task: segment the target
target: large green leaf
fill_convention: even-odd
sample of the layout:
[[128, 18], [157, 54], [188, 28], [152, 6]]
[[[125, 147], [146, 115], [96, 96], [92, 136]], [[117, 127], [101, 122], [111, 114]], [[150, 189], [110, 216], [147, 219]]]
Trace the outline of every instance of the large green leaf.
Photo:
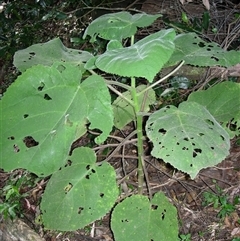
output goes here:
[[54, 39], [49, 41], [45, 43], [35, 44], [25, 49], [17, 51], [14, 56], [14, 65], [22, 72], [31, 67], [39, 64], [47, 66], [51, 66], [54, 62], [59, 61], [71, 63], [79, 67], [82, 71], [84, 70], [83, 65], [93, 56], [88, 52], [75, 49], [66, 48], [58, 37]]
[[240, 119], [240, 84], [228, 81], [227, 81], [220, 83], [206, 90], [203, 90], [191, 93], [188, 98], [189, 101], [193, 101], [198, 103], [206, 107], [213, 116], [220, 122], [224, 122], [229, 121], [233, 118]]
[[174, 45], [173, 41], [175, 37], [175, 33], [173, 29], [163, 30], [148, 36], [129, 47], [125, 48], [116, 49], [107, 51], [105, 53], [98, 57], [95, 63], [97, 67], [103, 71], [110, 73], [115, 74], [122, 76], [133, 77], [143, 77], [152, 82], [154, 77], [160, 70], [164, 64], [168, 61], [174, 50]]
[[0, 129], [1, 135], [0, 144], [1, 154], [0, 167], [8, 171], [18, 168], [24, 168], [39, 175], [48, 175], [57, 170], [61, 166], [68, 155], [70, 148], [72, 142], [84, 134], [86, 130], [86, 122], [90, 122], [90, 129], [97, 128], [103, 132], [96, 140], [97, 143], [103, 142], [107, 137], [113, 126], [113, 111], [112, 111], [110, 94], [103, 78], [97, 75], [92, 76], [80, 83], [81, 77], [81, 73], [78, 68], [69, 64], [56, 63], [54, 66], [50, 67], [38, 65], [31, 68], [24, 72], [8, 89], [1, 101], [1, 122]]
[[136, 195], [127, 198], [122, 202], [117, 205], [113, 211], [112, 216], [111, 223], [111, 227], [114, 234], [115, 241], [124, 241], [128, 240], [139, 241], [153, 240], [160, 241], [172, 241], [178, 240], [178, 226], [177, 213], [176, 209], [168, 200], [163, 193], [156, 193], [153, 198], [150, 202], [146, 196]]
[[197, 33], [184, 33], [186, 34], [181, 34], [177, 36], [174, 42], [176, 46], [175, 50], [169, 61], [166, 65], [166, 67], [169, 66], [174, 65], [183, 60], [184, 60], [186, 64], [201, 66], [223, 66], [228, 67], [240, 63], [240, 52], [232, 50], [233, 51], [227, 51], [223, 50], [220, 46], [213, 42], [209, 43], [205, 41], [198, 37]]
[[189, 101], [193, 101], [198, 103], [206, 107], [210, 112], [226, 129], [232, 138], [236, 135], [236, 136], [240, 135], [240, 84], [228, 81], [216, 85], [213, 87], [206, 90], [199, 91], [191, 93], [188, 98]]
[[[126, 126], [129, 122], [133, 121], [136, 118], [134, 110], [132, 106], [124, 99], [120, 96], [113, 102], [114, 122], [114, 126], [120, 129], [121, 129]], [[153, 89], [148, 90], [146, 93], [139, 96], [138, 97], [138, 104], [143, 107], [141, 111], [144, 112], [148, 112], [150, 108], [149, 106], [153, 104], [156, 100], [155, 93]], [[130, 91], [127, 91], [122, 93], [123, 96], [130, 100], [132, 100]], [[148, 87], [145, 85], [141, 85], [136, 88], [137, 92], [141, 92], [143, 90]]]
[[146, 134], [153, 143], [153, 149], [151, 153], [155, 157], [160, 158], [169, 163], [177, 169], [187, 173], [194, 179], [200, 169], [215, 165], [223, 160], [228, 155], [230, 146], [229, 135], [219, 124], [209, 112], [200, 104], [193, 102], [182, 102], [178, 108], [174, 106], [168, 106], [152, 114], [149, 118], [146, 124]]
[[149, 15], [145, 13], [132, 15], [128, 12], [122, 11], [124, 12], [112, 13], [103, 15], [96, 19], [89, 25], [85, 31], [83, 38], [84, 38], [88, 35], [92, 36], [91, 37], [91, 42], [97, 41], [96, 40], [97, 35], [101, 38], [108, 40], [116, 40], [121, 41], [126, 38], [133, 36], [137, 31], [137, 27], [145, 27], [151, 25], [157, 18], [161, 16], [161, 14]]
[[66, 165], [52, 175], [42, 197], [41, 208], [44, 227], [48, 229], [59, 230], [64, 231], [75, 230], [82, 228], [105, 215], [113, 206], [118, 196], [118, 188], [116, 184], [116, 177], [114, 169], [107, 163], [100, 165], [96, 162], [96, 157], [94, 152], [90, 148], [82, 147], [81, 148], [75, 149], [72, 156], [66, 161]]

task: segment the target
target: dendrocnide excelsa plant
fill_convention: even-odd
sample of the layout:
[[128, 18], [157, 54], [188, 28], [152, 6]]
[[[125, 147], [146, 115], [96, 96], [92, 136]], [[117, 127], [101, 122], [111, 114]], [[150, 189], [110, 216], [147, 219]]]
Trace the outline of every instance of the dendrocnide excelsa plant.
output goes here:
[[[22, 73], [8, 89], [1, 100], [1, 138], [0, 142], [1, 154], [0, 168], [9, 171], [19, 168], [23, 168], [41, 177], [51, 176], [44, 193], [40, 205], [44, 227], [48, 229], [67, 231], [81, 228], [95, 221], [111, 211], [111, 227], [116, 241], [135, 240], [141, 241], [152, 240], [178, 240], [178, 224], [176, 208], [171, 204], [162, 192], [147, 196], [143, 195], [144, 172], [143, 125], [143, 116], [148, 117], [145, 127], [146, 134], [153, 145], [151, 155], [161, 159], [194, 178], [201, 169], [215, 165], [220, 162], [229, 154], [230, 138], [240, 133], [240, 87], [238, 83], [226, 81], [206, 90], [193, 93], [177, 107], [170, 105], [153, 112], [149, 108], [156, 103], [154, 87], [169, 77], [172, 73], [159, 80], [155, 80], [156, 74], [164, 67], [177, 65], [176, 70], [184, 64], [203, 66], [232, 66], [240, 62], [240, 54], [236, 51], [224, 51], [217, 44], [205, 42], [194, 33], [176, 35], [174, 29], [161, 30], [138, 41], [134, 38], [138, 28], [151, 25], [160, 15], [135, 14], [131, 15], [128, 11], [104, 15], [93, 21], [85, 31], [84, 38], [89, 35], [92, 43], [98, 37], [109, 41], [105, 53], [94, 56], [89, 52], [66, 48], [58, 38], [45, 43], [33, 45], [26, 49], [16, 52], [13, 63]], [[106, 140], [113, 127], [122, 129], [133, 120], [137, 129], [129, 137], [137, 136], [138, 174], [138, 194], [126, 198], [116, 205], [119, 192], [114, 168], [106, 161], [96, 162], [95, 152], [88, 147], [81, 147], [74, 150], [70, 157], [69, 152], [73, 142], [84, 135], [87, 131], [97, 129], [102, 133], [94, 139], [97, 145]], [[96, 73], [95, 69], [107, 73], [130, 78], [130, 84], [105, 79]], [[227, 126], [231, 121], [238, 127], [232, 132]], [[130, 46], [124, 47], [122, 43], [130, 37]], [[110, 91], [118, 95], [112, 104]], [[138, 78], [145, 78], [149, 84], [141, 84]]]

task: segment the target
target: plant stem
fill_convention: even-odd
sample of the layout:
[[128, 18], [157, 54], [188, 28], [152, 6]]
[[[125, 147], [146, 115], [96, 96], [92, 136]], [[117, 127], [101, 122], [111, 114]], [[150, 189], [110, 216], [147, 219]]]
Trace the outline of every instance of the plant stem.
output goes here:
[[112, 86], [109, 84], [107, 85], [109, 89], [110, 89], [116, 94], [120, 97], [124, 99], [126, 101], [132, 106], [134, 106], [134, 103], [129, 99], [125, 97], [122, 93], [117, 90]]
[[137, 144], [138, 162], [138, 193], [141, 194], [143, 193], [144, 172], [144, 159], [143, 140], [143, 134], [142, 130], [143, 120], [143, 116], [137, 114], [140, 112], [141, 108], [141, 106], [139, 106], [137, 93], [136, 89], [136, 85], [135, 78], [131, 78], [131, 86], [132, 88], [131, 93], [133, 101], [136, 119], [137, 140]]

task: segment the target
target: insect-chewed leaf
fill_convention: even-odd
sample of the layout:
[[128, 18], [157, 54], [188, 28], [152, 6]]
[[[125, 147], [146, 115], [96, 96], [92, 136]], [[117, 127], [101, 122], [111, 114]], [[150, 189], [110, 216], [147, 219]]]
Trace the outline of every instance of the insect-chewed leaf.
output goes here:
[[149, 118], [146, 124], [146, 134], [153, 143], [153, 149], [151, 153], [155, 157], [160, 158], [169, 163], [176, 168], [189, 174], [193, 179], [201, 169], [215, 165], [222, 161], [229, 154], [230, 143], [228, 134], [207, 110], [206, 108], [201, 105], [194, 102], [182, 102], [178, 108], [174, 106], [167, 106], [152, 114]]

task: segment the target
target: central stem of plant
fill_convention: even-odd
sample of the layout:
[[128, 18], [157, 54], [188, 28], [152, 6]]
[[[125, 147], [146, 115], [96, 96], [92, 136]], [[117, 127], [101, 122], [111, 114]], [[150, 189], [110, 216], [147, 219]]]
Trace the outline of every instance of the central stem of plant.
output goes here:
[[132, 86], [131, 93], [133, 101], [134, 108], [136, 119], [137, 140], [137, 144], [138, 162], [138, 193], [141, 194], [143, 193], [144, 173], [144, 159], [143, 140], [143, 134], [142, 130], [143, 122], [143, 116], [138, 114], [140, 112], [141, 108], [141, 106], [139, 105], [137, 93], [136, 89], [136, 85], [135, 78], [131, 78], [131, 88]]

